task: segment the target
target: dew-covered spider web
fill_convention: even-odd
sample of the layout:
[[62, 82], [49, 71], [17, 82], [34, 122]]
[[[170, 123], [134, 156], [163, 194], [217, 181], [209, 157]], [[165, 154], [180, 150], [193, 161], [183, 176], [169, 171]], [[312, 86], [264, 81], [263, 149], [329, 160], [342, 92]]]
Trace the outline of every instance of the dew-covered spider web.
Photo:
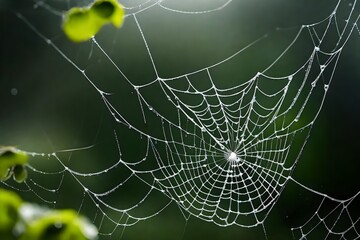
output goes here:
[[[222, 229], [221, 236], [210, 232], [214, 238], [264, 239], [360, 239], [359, 178], [353, 175], [351, 189], [345, 193], [326, 192], [322, 186], [303, 181], [309, 173], [322, 178], [324, 169], [296, 171], [301, 162], [316, 162], [320, 152], [302, 154], [308, 149], [326, 140], [318, 139], [311, 142], [313, 131], [323, 126], [321, 119], [323, 107], [335, 112], [327, 104], [326, 96], [336, 81], [357, 82], [359, 75], [348, 71], [346, 77], [337, 77], [337, 67], [341, 64], [343, 51], [352, 52], [355, 57], [348, 65], [352, 71], [359, 67], [360, 9], [358, 0], [349, 0], [290, 3], [286, 1], [237, 1], [233, 0], [183, 1], [165, 0], [121, 1], [127, 11], [124, 25], [120, 30], [107, 26], [88, 42], [76, 44], [66, 39], [61, 30], [61, 23], [64, 12], [75, 6], [85, 6], [92, 2], [86, 0], [37, 0], [24, 3], [5, 2], [12, 20], [31, 36], [31, 40], [21, 39], [26, 49], [36, 48], [30, 56], [20, 54], [15, 56], [16, 62], [23, 58], [33, 76], [23, 76], [21, 84], [16, 88], [10, 84], [1, 87], [10, 93], [8, 99], [20, 99], [18, 103], [9, 102], [14, 112], [21, 104], [29, 108], [28, 117], [37, 112], [37, 125], [31, 120], [23, 122], [36, 131], [12, 133], [11, 141], [3, 138], [31, 155], [28, 179], [22, 184], [3, 182], [2, 186], [15, 189], [53, 207], [71, 207], [88, 216], [99, 229], [101, 239], [141, 239], [130, 230], [144, 231], [143, 239], [151, 239], [150, 230], [160, 232], [167, 228], [176, 233], [166, 238], [185, 239], [208, 237], [206, 228]], [[357, 154], [346, 150], [337, 161], [327, 161], [335, 168], [359, 168]], [[344, 120], [332, 131], [347, 135], [344, 125], [359, 125], [350, 119]], [[202, 233], [190, 236], [191, 225], [209, 223]], [[287, 224], [281, 224], [278, 215], [285, 211]], [[160, 222], [145, 224], [163, 215]], [[31, 139], [27, 143], [19, 144], [20, 138]], [[4, 120], [2, 130], [12, 125]], [[28, 92], [22, 98], [21, 86]], [[341, 173], [329, 178], [342, 179]], [[356, 102], [351, 110], [359, 112]], [[180, 216], [181, 220], [173, 220], [175, 214]], [[41, 58], [32, 65], [28, 61]], [[15, 119], [23, 117], [10, 113]], [[352, 163], [347, 156], [355, 156]]]

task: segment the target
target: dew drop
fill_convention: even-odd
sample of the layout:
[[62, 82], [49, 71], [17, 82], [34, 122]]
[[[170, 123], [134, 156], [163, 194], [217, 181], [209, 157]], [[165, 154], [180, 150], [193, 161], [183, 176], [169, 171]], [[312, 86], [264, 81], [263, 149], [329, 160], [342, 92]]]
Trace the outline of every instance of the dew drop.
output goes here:
[[10, 91], [10, 92], [12, 96], [16, 96], [18, 93], [18, 92], [17, 88], [12, 88]]
[[329, 87], [329, 85], [327, 84], [324, 85], [324, 90], [327, 91]]

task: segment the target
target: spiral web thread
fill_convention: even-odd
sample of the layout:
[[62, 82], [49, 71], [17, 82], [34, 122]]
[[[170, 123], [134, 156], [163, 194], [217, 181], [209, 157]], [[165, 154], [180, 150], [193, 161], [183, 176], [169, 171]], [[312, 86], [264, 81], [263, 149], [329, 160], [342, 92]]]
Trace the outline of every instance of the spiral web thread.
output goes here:
[[[176, 204], [187, 220], [191, 216], [226, 227], [232, 225], [248, 228], [259, 226], [263, 227], [273, 207], [289, 181], [323, 198], [322, 202], [311, 218], [302, 225], [291, 229], [295, 239], [306, 239], [317, 228], [325, 228], [324, 240], [334, 236], [338, 239], [359, 239], [359, 216], [354, 216], [350, 210], [353, 202], [359, 199], [358, 193], [349, 199], [340, 200], [306, 187], [292, 177], [292, 173], [300, 157], [315, 121], [322, 107], [341, 53], [351, 36], [359, 34], [359, 10], [357, 1], [339, 1], [332, 13], [322, 21], [302, 26], [293, 40], [271, 64], [240, 84], [229, 87], [221, 87], [216, 72], [218, 68], [230, 63], [264, 39], [266, 35], [256, 40], [227, 58], [199, 70], [172, 77], [164, 77], [159, 71], [147, 41], [139, 16], [153, 8], [161, 8], [174, 14], [205, 14], [222, 10], [231, 5], [231, 1], [226, 1], [212, 9], [191, 12], [169, 8], [166, 1], [153, 1], [149, 0], [136, 6], [124, 5], [127, 11], [127, 21], [133, 21], [140, 33], [155, 75], [154, 79], [143, 84], [138, 84], [123, 73], [122, 68], [98, 42], [96, 37], [91, 40], [93, 47], [107, 59], [109, 65], [121, 75], [122, 84], [132, 91], [137, 103], [140, 121], [134, 122], [132, 117], [112, 102], [112, 96], [101, 89], [90, 75], [53, 41], [42, 33], [20, 13], [18, 15], [29, 27], [76, 69], [80, 72], [99, 94], [105, 106], [118, 126], [114, 132], [119, 156], [117, 161], [107, 168], [96, 172], [80, 172], [70, 167], [60, 155], [88, 149], [76, 149], [48, 154], [40, 153], [31, 153], [34, 157], [41, 156], [58, 161], [61, 170], [51, 173], [29, 165], [31, 172], [24, 191], [31, 191], [44, 201], [52, 205], [56, 202], [43, 197], [39, 190], [54, 193], [62, 189], [65, 176], [70, 175], [83, 189], [82, 205], [88, 199], [96, 206], [97, 212], [94, 219], [103, 235], [113, 235], [117, 229], [129, 226], [157, 215], [171, 204]], [[305, 35], [310, 41], [312, 50], [303, 62], [290, 74], [276, 75], [272, 71]], [[121, 207], [111, 203], [108, 199], [124, 188], [132, 180], [139, 181], [143, 185], [144, 194], [129, 207]], [[119, 169], [127, 170], [127, 178], [122, 177], [105, 191], [91, 188], [86, 179], [103, 177]], [[123, 139], [118, 136], [122, 131], [138, 137], [142, 157], [128, 159]], [[165, 197], [166, 201], [151, 213], [139, 217], [136, 211], [144, 205], [149, 198], [159, 194]], [[39, 174], [59, 178], [59, 186], [49, 189], [32, 177]], [[62, 17], [62, 10], [56, 8], [52, 1], [36, 1], [35, 6]], [[153, 87], [160, 92], [156, 99], [145, 94]], [[338, 9], [347, 7], [345, 22], [338, 15]], [[323, 209], [323, 204], [328, 201], [335, 204], [332, 209]], [[159, 102], [166, 102], [166, 111], [157, 108]], [[345, 228], [337, 228], [344, 218], [347, 224]], [[105, 221], [114, 227], [109, 230], [102, 226]], [[147, 126], [155, 126], [155, 130]]]

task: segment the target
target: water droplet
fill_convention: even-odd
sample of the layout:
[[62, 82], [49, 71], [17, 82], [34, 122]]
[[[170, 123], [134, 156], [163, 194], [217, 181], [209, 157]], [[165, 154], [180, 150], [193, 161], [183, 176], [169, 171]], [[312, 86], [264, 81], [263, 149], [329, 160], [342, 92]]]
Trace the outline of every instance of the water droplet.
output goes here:
[[320, 70], [323, 71], [324, 71], [324, 70], [326, 67], [326, 65], [320, 65]]
[[313, 81], [311, 84], [312, 87], [315, 87], [316, 85], [316, 81]]
[[16, 96], [18, 93], [18, 92], [17, 88], [12, 88], [10, 91], [10, 92], [12, 96]]
[[204, 127], [202, 127], [201, 130], [202, 132], [206, 132], [206, 128]]
[[317, 52], [321, 50], [320, 49], [317, 45], [315, 48], [315, 52], [316, 50]]
[[153, 107], [149, 106], [148, 107], [150, 111], [153, 111]]
[[291, 76], [288, 76], [288, 80], [291, 81], [293, 79], [293, 75], [289, 75]]
[[329, 85], [327, 84], [324, 85], [324, 90], [327, 91], [329, 87]]

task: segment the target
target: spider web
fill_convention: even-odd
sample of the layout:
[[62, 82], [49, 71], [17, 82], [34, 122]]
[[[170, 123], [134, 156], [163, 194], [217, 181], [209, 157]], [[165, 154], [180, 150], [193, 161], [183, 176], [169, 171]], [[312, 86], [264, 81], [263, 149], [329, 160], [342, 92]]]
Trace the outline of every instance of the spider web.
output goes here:
[[[321, 198], [321, 202], [309, 219], [291, 228], [294, 239], [359, 239], [359, 216], [356, 211], [359, 192], [347, 199], [338, 199], [307, 187], [292, 176], [322, 108], [342, 52], [352, 37], [359, 37], [359, 9], [357, 1], [338, 1], [322, 20], [287, 29], [278, 28], [270, 33], [254, 37], [229, 54], [204, 65], [178, 72], [159, 60], [158, 47], [154, 42], [157, 38], [150, 32], [145, 31], [149, 14], [166, 13], [175, 18], [193, 16], [216, 16], [236, 4], [232, 1], [210, 1], [205, 5], [201, 0], [197, 3], [149, 0], [136, 2], [130, 1], [121, 2], [127, 11], [125, 26], [141, 39], [133, 45], [141, 49], [142, 55], [132, 55], [136, 71], [145, 71], [146, 78], [130, 71], [131, 67], [118, 56], [117, 47], [126, 53], [126, 44], [117, 42], [122, 30], [118, 32], [110, 48], [106, 29], [90, 41], [79, 46], [73, 46], [63, 41], [58, 30], [41, 29], [31, 17], [35, 14], [47, 14], [59, 21], [64, 11], [73, 6], [85, 6], [89, 1], [68, 1], [64, 4], [57, 1], [34, 1], [30, 17], [27, 11], [18, 10], [15, 14], [59, 56], [81, 75], [80, 79], [85, 79], [109, 117], [111, 134], [107, 133], [103, 144], [110, 144], [115, 151], [109, 161], [98, 162], [95, 170], [78, 160], [81, 154], [92, 155], [102, 144], [86, 147], [46, 153], [28, 152], [35, 158], [28, 166], [31, 171], [23, 188], [7, 183], [2, 183], [20, 191], [30, 191], [49, 205], [58, 206], [57, 195], [59, 191], [81, 193], [79, 212], [96, 211], [93, 220], [104, 236], [121, 236], [127, 227], [159, 215], [175, 204], [187, 222], [192, 217], [224, 227], [234, 225], [245, 228], [261, 227], [265, 238], [273, 238], [266, 233], [267, 220], [287, 185], [292, 183]], [[257, 54], [255, 50], [266, 51], [267, 41], [277, 41], [283, 34], [288, 37], [269, 61], [259, 60], [252, 69], [246, 70], [250, 54]], [[52, 165], [45, 168], [39, 159], [49, 159]], [[66, 190], [69, 181], [76, 190]], [[49, 183], [43, 182], [45, 178], [53, 179]]]

